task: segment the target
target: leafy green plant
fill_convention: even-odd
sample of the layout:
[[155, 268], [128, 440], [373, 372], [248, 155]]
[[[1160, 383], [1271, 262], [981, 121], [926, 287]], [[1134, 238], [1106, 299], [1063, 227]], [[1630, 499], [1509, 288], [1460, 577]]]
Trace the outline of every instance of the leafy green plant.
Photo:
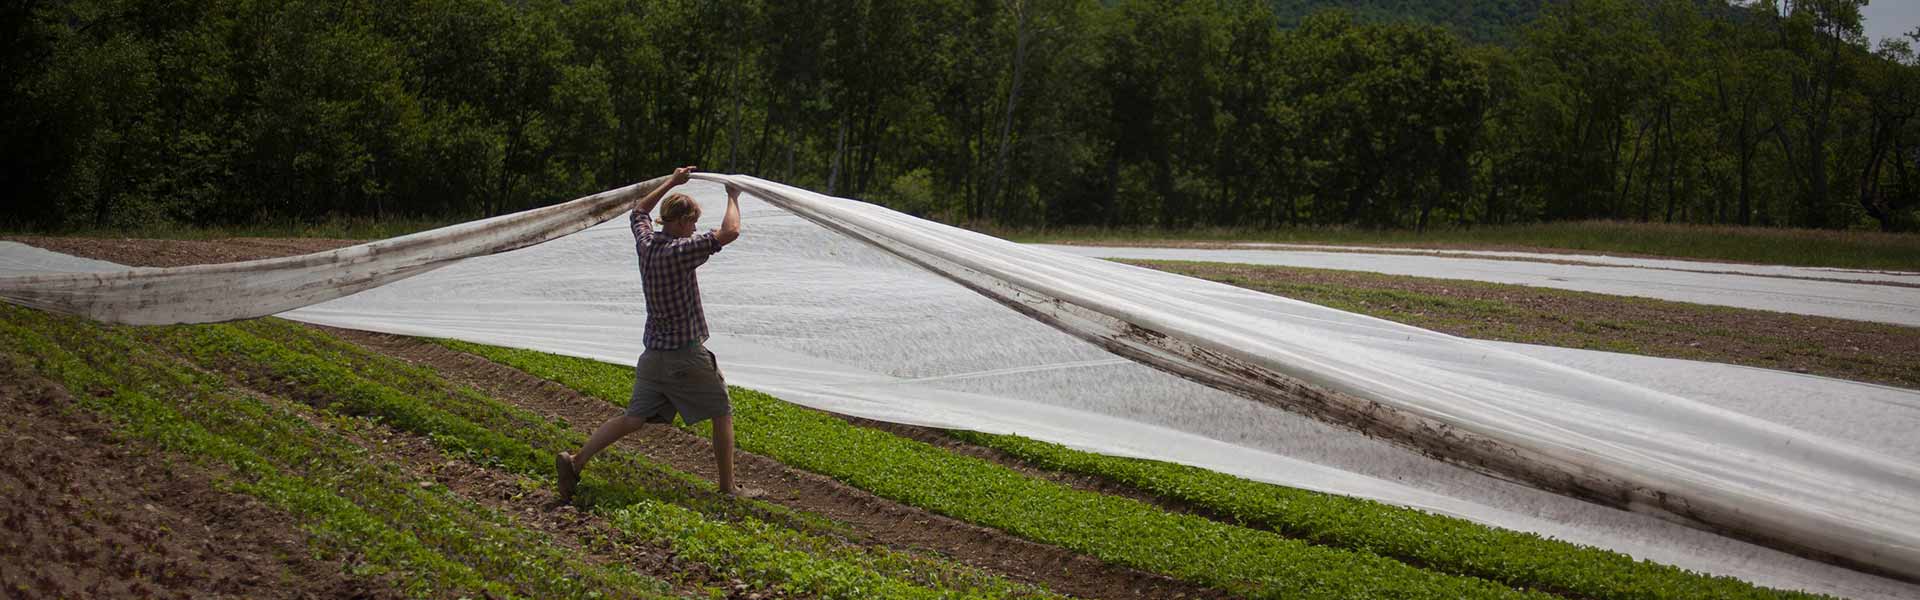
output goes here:
[[608, 513], [616, 525], [641, 536], [671, 544], [681, 555], [699, 561], [733, 565], [740, 576], [772, 581], [775, 589], [808, 597], [857, 599], [974, 598], [1005, 597], [1038, 593], [1003, 585], [985, 589], [923, 587], [870, 568], [874, 557], [867, 553], [819, 548], [818, 539], [752, 519], [733, 524], [719, 524], [677, 505], [645, 501]]
[[[305, 326], [272, 320], [229, 325], [171, 328], [155, 331], [149, 338], [193, 356], [205, 366], [226, 366], [236, 378], [327, 404], [334, 411], [374, 418], [397, 428], [429, 438], [444, 452], [527, 477], [550, 482], [552, 450], [579, 446], [582, 436], [539, 416], [448, 381], [432, 371], [376, 355]], [[825, 569], [925, 591], [923, 597], [1048, 597], [1048, 593], [951, 562], [833, 541], [845, 528], [821, 518], [760, 502], [742, 503], [723, 496], [711, 484], [628, 452], [610, 449], [589, 473], [581, 495], [584, 506], [604, 513], [632, 505], [673, 506], [683, 524], [689, 518], [703, 520], [691, 529], [724, 539], [753, 538], [765, 552], [753, 555], [711, 554], [682, 555], [726, 572], [751, 571], [770, 581], [806, 581], [810, 570]], [[701, 549], [698, 541], [659, 538], [679, 549]]]
[[[733, 391], [738, 442], [743, 448], [834, 478], [888, 498], [1045, 543], [1056, 544], [1113, 562], [1253, 597], [1523, 597], [1535, 595], [1474, 578], [1450, 576], [1374, 555], [1365, 550], [1318, 546], [1270, 532], [1234, 526], [1193, 515], [1171, 513], [1131, 499], [1080, 491], [998, 465], [861, 426], [737, 387]], [[484, 356], [615, 403], [625, 400], [630, 381], [626, 368], [581, 359], [444, 340], [445, 345]]]
[[1464, 520], [1366, 500], [1261, 483], [1186, 465], [1100, 455], [1016, 436], [950, 430], [951, 437], [1004, 452], [1030, 464], [1046, 469], [1101, 477], [1159, 497], [1180, 501], [1222, 519], [1277, 531], [1320, 544], [1360, 549], [1445, 572], [1484, 578], [1517, 587], [1539, 589], [1577, 597], [1615, 599], [1760, 598], [1813, 597], [1809, 594], [1760, 588], [1733, 578], [1708, 576], [1606, 550], [1547, 539], [1534, 534], [1484, 526]]

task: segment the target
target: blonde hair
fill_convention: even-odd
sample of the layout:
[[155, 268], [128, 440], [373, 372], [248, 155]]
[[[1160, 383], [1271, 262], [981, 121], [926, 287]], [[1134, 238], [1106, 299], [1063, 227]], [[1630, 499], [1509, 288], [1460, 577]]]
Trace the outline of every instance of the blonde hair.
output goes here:
[[701, 210], [698, 204], [690, 197], [681, 193], [674, 193], [665, 198], [660, 211], [662, 223], [672, 223], [688, 217], [696, 219], [700, 216]]

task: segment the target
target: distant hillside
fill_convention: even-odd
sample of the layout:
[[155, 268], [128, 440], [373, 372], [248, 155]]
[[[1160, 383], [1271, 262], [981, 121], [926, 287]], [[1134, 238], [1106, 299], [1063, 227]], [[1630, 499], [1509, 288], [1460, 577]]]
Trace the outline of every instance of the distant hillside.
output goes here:
[[1441, 24], [1476, 42], [1511, 43], [1522, 26], [1538, 17], [1545, 5], [1564, 0], [1273, 0], [1272, 5], [1283, 27], [1291, 28], [1306, 16], [1323, 9], [1338, 8], [1353, 12], [1364, 20], [1380, 22], [1405, 21]]

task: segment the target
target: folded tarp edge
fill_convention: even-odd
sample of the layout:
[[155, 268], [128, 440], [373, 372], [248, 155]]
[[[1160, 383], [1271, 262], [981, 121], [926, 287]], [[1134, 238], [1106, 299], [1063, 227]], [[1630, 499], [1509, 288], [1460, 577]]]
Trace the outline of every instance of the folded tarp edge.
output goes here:
[[459, 260], [520, 249], [574, 233], [618, 216], [638, 197], [666, 180], [662, 177], [553, 205], [323, 252], [279, 258], [170, 268], [138, 268], [102, 273], [56, 273], [0, 278], [0, 300], [39, 309], [78, 315], [105, 322], [140, 325], [220, 322], [266, 316], [338, 298], [424, 273]]

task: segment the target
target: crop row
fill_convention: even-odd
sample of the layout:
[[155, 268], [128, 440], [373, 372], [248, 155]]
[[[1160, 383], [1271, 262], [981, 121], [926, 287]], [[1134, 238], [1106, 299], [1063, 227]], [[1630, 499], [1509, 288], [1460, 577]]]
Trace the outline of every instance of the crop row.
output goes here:
[[[888, 598], [961, 598], [1050, 597], [1043, 591], [944, 560], [838, 541], [845, 528], [822, 518], [763, 503], [733, 501], [708, 483], [624, 450], [609, 450], [597, 461], [582, 489], [582, 503], [633, 535], [670, 545], [680, 557], [777, 589], [822, 598], [866, 598], [874, 590], [888, 590]], [[293, 395], [332, 400], [334, 410], [378, 418], [394, 427], [429, 438], [444, 451], [490, 466], [550, 483], [552, 452], [578, 446], [584, 439], [561, 425], [446, 380], [435, 372], [372, 353], [308, 327], [275, 319], [228, 326], [177, 328], [153, 339], [196, 357], [206, 365], [224, 365], [250, 384], [287, 388]]]
[[125, 433], [229, 474], [221, 481], [229, 490], [251, 495], [300, 518], [322, 555], [352, 558], [357, 574], [387, 577], [406, 592], [422, 596], [663, 597], [670, 589], [663, 581], [617, 567], [585, 565], [502, 516], [438, 486], [420, 487], [392, 466], [371, 461], [366, 450], [331, 430], [329, 420], [299, 406], [232, 390], [223, 379], [151, 350], [120, 330], [10, 307], [0, 307], [0, 339], [20, 353], [9, 357], [66, 386], [84, 406], [108, 416]]
[[[431, 440], [443, 453], [551, 485], [550, 468], [523, 436], [576, 446], [581, 440], [557, 425], [425, 373], [405, 373], [407, 365], [343, 345], [333, 348], [337, 364], [287, 347], [326, 341], [324, 334], [267, 323], [167, 328], [115, 328], [0, 306], [0, 338], [23, 353], [15, 357], [75, 390], [103, 391], [76, 395], [138, 436], [199, 460], [230, 468], [239, 475], [231, 489], [259, 497], [306, 520], [317, 544], [331, 554], [353, 557], [361, 574], [387, 574], [413, 594], [549, 597], [654, 597], [670, 592], [668, 584], [619, 565], [585, 565], [535, 532], [516, 526], [512, 517], [481, 507], [440, 486], [421, 487], [393, 465], [382, 464], [340, 432], [381, 423]], [[596, 468], [601, 504], [591, 505], [632, 536], [670, 544], [682, 558], [766, 587], [817, 597], [859, 598], [869, 589], [905, 590], [903, 597], [1048, 597], [1047, 593], [939, 559], [840, 542], [837, 536], [798, 532], [786, 523], [807, 523], [812, 530], [830, 531], [838, 527], [823, 519], [770, 506], [744, 510], [698, 479], [617, 450], [602, 456], [628, 468]], [[264, 397], [228, 387], [229, 376], [272, 393]], [[488, 414], [496, 421], [483, 428], [443, 407], [470, 414]], [[373, 382], [360, 374], [407, 382], [409, 394]], [[635, 515], [673, 515], [677, 529], [664, 528]], [[730, 521], [686, 507], [738, 514]], [[184, 354], [191, 362], [152, 349], [157, 345]], [[282, 396], [328, 407], [318, 411]]]
[[[880, 496], [1037, 541], [1062, 546], [1116, 563], [1256, 598], [1451, 598], [1546, 597], [1480, 579], [1433, 572], [1359, 550], [1317, 546], [1268, 531], [1235, 526], [1193, 515], [1174, 513], [1131, 499], [1084, 491], [1020, 473], [1007, 467], [872, 429], [865, 428], [752, 391], [734, 388], [736, 439], [742, 448], [840, 480]], [[581, 359], [443, 340], [449, 347], [477, 354], [617, 404], [625, 402], [632, 377], [626, 368]]]
[[1046, 469], [1100, 477], [1160, 497], [1185, 503], [1227, 520], [1265, 528], [1325, 545], [1354, 548], [1423, 565], [1430, 569], [1485, 578], [1517, 587], [1530, 587], [1578, 597], [1613, 600], [1652, 600], [1710, 598], [1813, 598], [1810, 594], [1757, 587], [1737, 579], [1704, 575], [1594, 547], [1584, 546], [1364, 499], [1322, 493], [1257, 482], [1191, 466], [1090, 453], [1017, 436], [951, 430], [950, 437], [998, 450], [1032, 465]]

